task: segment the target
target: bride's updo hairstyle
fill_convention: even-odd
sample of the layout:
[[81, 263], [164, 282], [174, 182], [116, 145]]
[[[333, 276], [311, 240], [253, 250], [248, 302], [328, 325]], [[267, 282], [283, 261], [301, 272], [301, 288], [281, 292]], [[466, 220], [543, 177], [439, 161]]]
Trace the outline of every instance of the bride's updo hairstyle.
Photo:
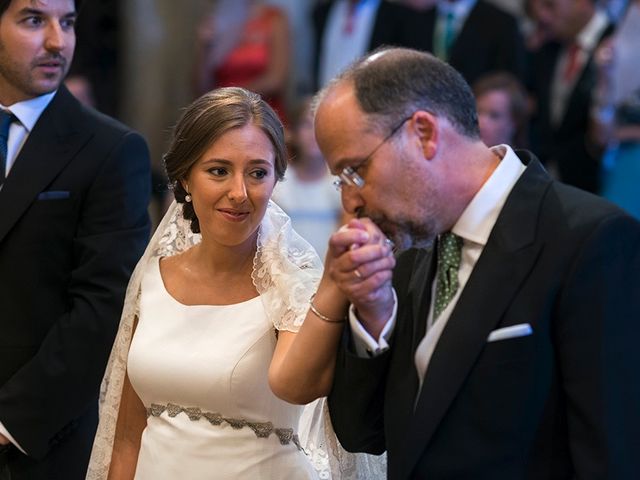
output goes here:
[[183, 217], [191, 222], [191, 230], [195, 233], [200, 233], [200, 226], [192, 204], [185, 201], [186, 192], [180, 180], [186, 179], [191, 169], [211, 145], [229, 130], [243, 127], [250, 124], [260, 128], [271, 142], [275, 153], [275, 172], [278, 181], [283, 179], [287, 165], [287, 153], [284, 137], [284, 128], [276, 113], [259, 95], [239, 87], [228, 87], [214, 90], [203, 95], [187, 107], [175, 127], [171, 144], [163, 158], [166, 172], [177, 202], [183, 204]]

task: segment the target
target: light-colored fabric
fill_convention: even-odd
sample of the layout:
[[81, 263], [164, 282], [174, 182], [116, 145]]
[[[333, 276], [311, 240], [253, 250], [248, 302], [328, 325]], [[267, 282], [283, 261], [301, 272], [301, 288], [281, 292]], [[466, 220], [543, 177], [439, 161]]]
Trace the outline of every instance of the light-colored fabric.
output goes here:
[[574, 72], [571, 78], [565, 79], [565, 73], [569, 66], [568, 64], [572, 61], [571, 56], [572, 45], [567, 45], [560, 56], [555, 68], [551, 91], [552, 98], [551, 107], [551, 120], [553, 125], [556, 126], [560, 124], [566, 112], [567, 105], [575, 84], [580, 77], [589, 57], [592, 55], [603, 33], [609, 24], [606, 14], [600, 11], [596, 12], [588, 23], [577, 36], [574, 43], [578, 49], [575, 60]]
[[339, 227], [338, 223], [342, 210], [340, 195], [333, 185], [334, 177], [328, 174], [316, 181], [301, 181], [291, 168], [283, 181], [277, 184], [273, 194], [273, 200], [290, 216], [294, 230], [312, 245], [322, 260], [325, 258], [328, 247], [329, 236]]
[[396, 291], [392, 287], [394, 306], [390, 318], [385, 324], [379, 336], [378, 342], [366, 331], [358, 319], [356, 313], [355, 307], [350, 304], [349, 313], [349, 323], [350, 327], [354, 333], [354, 346], [356, 353], [359, 357], [374, 357], [385, 351], [389, 348], [389, 342], [395, 325], [395, 321], [397, 317], [397, 310], [398, 304]]
[[637, 25], [640, 25], [640, 5], [636, 2], [629, 5], [628, 11], [618, 28], [615, 34], [614, 42], [615, 54], [615, 59], [613, 79], [614, 84], [612, 88], [614, 96], [613, 101], [614, 104], [620, 104], [627, 100], [636, 90], [640, 88], [640, 68], [638, 68], [638, 62], [640, 58], [640, 53], [637, 46], [640, 45], [640, 30]]
[[[367, 52], [376, 18], [380, 0], [361, 0], [356, 4], [354, 12], [350, 12], [349, 2], [345, 0], [337, 0], [332, 4], [322, 36], [319, 71], [319, 86], [323, 87], [349, 64]], [[349, 23], [352, 28], [345, 28]]]
[[[309, 298], [315, 290], [321, 274], [321, 262], [311, 247], [291, 229], [290, 220], [275, 203], [270, 202], [264, 219], [260, 227], [252, 277], [259, 295], [262, 310], [272, 326], [280, 330], [297, 331], [306, 314]], [[105, 480], [108, 475], [119, 408], [135, 317], [139, 315], [141, 283], [148, 268], [159, 257], [170, 256], [188, 249], [200, 241], [200, 236], [193, 234], [182, 216], [182, 208], [174, 202], [163, 219], [133, 274], [128, 288], [120, 326], [103, 381], [100, 406], [100, 420], [87, 475], [88, 480]], [[386, 460], [345, 453], [338, 444], [330, 424], [324, 398], [304, 407], [300, 426], [293, 426], [299, 433], [305, 451], [319, 478], [335, 479], [383, 478], [386, 471]], [[361, 476], [362, 472], [369, 474], [377, 471], [379, 476]], [[208, 424], [207, 428], [219, 428]], [[189, 473], [183, 469], [183, 477]]]
[[[259, 296], [237, 304], [221, 306], [206, 305], [186, 306], [174, 299], [165, 288], [160, 272], [158, 258], [150, 262], [142, 281], [139, 319], [129, 352], [128, 371], [132, 385], [145, 406], [174, 404], [184, 407], [195, 407], [206, 412], [219, 414], [224, 418], [259, 423], [271, 422], [275, 428], [296, 430], [302, 407], [289, 404], [277, 398], [268, 386], [268, 369], [276, 344], [275, 330], [266, 315]], [[228, 421], [214, 426], [203, 416], [194, 421], [184, 411], [174, 416], [166, 410], [157, 416], [149, 416], [142, 437], [136, 473], [136, 480], [174, 480], [184, 475], [191, 480], [209, 480], [214, 472], [217, 479], [257, 478], [281, 478], [314, 479], [316, 475], [308, 459], [292, 441], [283, 446], [275, 433], [260, 439], [250, 427], [234, 428]]]

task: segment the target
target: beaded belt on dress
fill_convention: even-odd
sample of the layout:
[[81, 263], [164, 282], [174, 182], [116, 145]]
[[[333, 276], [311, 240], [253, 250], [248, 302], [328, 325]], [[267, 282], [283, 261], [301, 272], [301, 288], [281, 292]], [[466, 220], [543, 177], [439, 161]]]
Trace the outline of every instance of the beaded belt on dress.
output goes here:
[[299, 450], [302, 450], [299, 440], [298, 435], [294, 433], [293, 428], [275, 428], [271, 422], [252, 422], [242, 419], [227, 418], [218, 413], [206, 412], [197, 407], [184, 407], [171, 403], [165, 405], [157, 404], [153, 404], [147, 409], [147, 417], [151, 416], [158, 417], [166, 411], [169, 417], [173, 418], [181, 413], [185, 413], [191, 421], [198, 421], [202, 418], [206, 419], [211, 425], [218, 426], [225, 422], [234, 429], [240, 429], [247, 427], [254, 431], [258, 438], [268, 438], [272, 433], [276, 435], [282, 445], [287, 445], [292, 442]]

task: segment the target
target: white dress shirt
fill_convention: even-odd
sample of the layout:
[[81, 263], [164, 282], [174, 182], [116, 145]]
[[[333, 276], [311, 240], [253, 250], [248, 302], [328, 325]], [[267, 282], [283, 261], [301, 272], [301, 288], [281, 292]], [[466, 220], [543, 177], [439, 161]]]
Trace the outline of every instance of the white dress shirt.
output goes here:
[[[355, 6], [355, 11], [351, 14], [348, 0], [337, 0], [330, 9], [322, 37], [318, 78], [320, 88], [324, 87], [333, 78], [346, 67], [368, 51], [376, 16], [381, 0], [359, 0]], [[349, 21], [351, 28], [346, 28]], [[350, 20], [349, 15], [353, 15]]]
[[609, 24], [606, 14], [598, 9], [591, 19], [580, 32], [575, 39], [575, 43], [579, 48], [579, 52], [577, 58], [577, 73], [568, 81], [564, 79], [564, 74], [570, 60], [570, 49], [571, 45], [566, 45], [560, 56], [555, 68], [552, 82], [551, 103], [551, 124], [557, 127], [561, 122], [565, 114], [568, 102], [576, 82], [580, 77], [583, 70], [589, 58], [597, 46], [602, 34]]
[[[426, 333], [417, 348], [414, 359], [421, 387], [431, 357], [443, 330], [487, 242], [493, 228], [510, 192], [526, 168], [508, 145], [492, 147], [492, 151], [502, 159], [494, 171], [465, 209], [451, 231], [463, 239], [461, 263], [458, 274], [459, 287], [454, 297], [435, 322], [433, 318], [433, 303], [437, 274], [432, 284], [431, 304], [428, 312]], [[350, 324], [353, 334], [356, 352], [360, 357], [374, 356], [383, 352], [389, 348], [388, 342], [393, 331], [396, 317], [396, 308], [384, 328], [378, 341], [374, 340], [364, 329], [357, 319], [352, 306], [350, 312]]]
[[[30, 133], [44, 110], [49, 104], [55, 95], [56, 91], [31, 99], [19, 102], [7, 107], [0, 105], [1, 108], [11, 111], [18, 120], [13, 122], [10, 127], [7, 147], [7, 158], [5, 175], [8, 176], [17, 156], [25, 143]], [[26, 453], [9, 433], [0, 420], [0, 433], [10, 440], [19, 450], [26, 454]]]

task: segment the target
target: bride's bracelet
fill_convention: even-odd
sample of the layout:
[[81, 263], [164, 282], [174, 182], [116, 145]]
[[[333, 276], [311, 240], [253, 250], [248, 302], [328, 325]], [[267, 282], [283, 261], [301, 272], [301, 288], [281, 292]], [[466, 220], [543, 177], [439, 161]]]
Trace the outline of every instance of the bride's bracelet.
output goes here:
[[346, 319], [347, 318], [337, 319], [333, 319], [323, 314], [314, 306], [313, 301], [316, 295], [315, 292], [311, 297], [309, 303], [310, 310], [320, 319], [326, 322], [331, 323], [344, 323]]

